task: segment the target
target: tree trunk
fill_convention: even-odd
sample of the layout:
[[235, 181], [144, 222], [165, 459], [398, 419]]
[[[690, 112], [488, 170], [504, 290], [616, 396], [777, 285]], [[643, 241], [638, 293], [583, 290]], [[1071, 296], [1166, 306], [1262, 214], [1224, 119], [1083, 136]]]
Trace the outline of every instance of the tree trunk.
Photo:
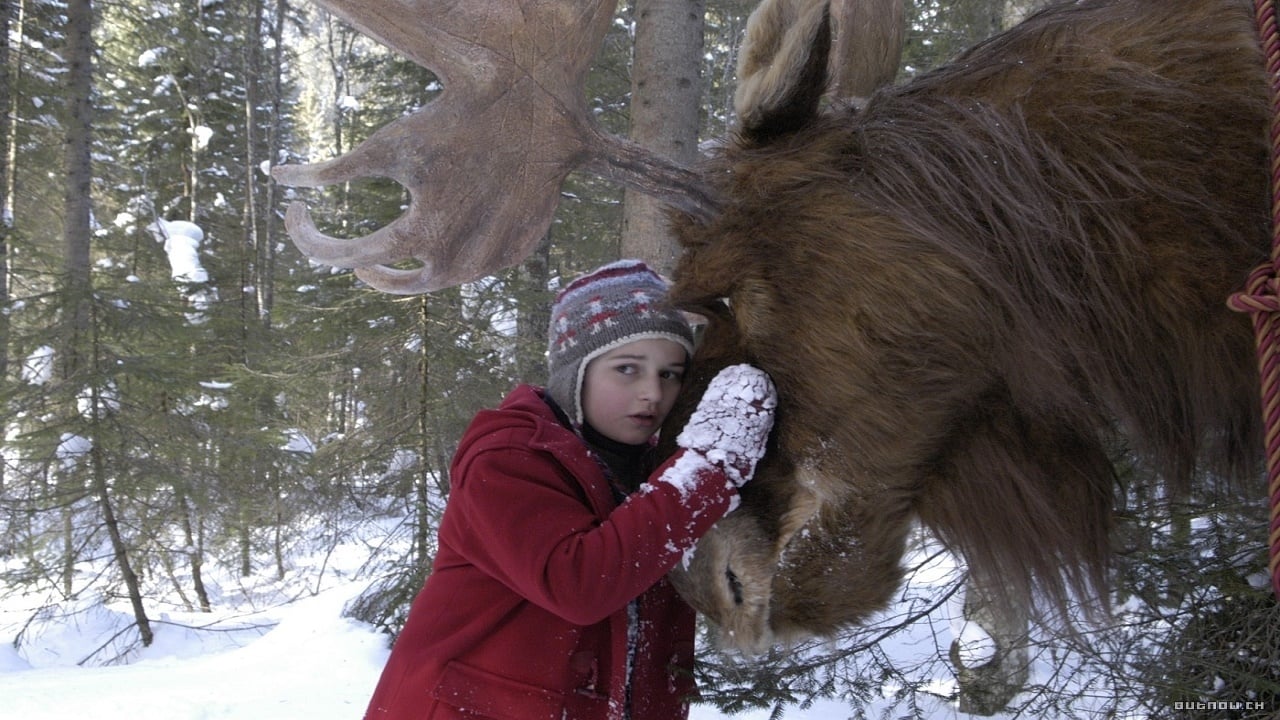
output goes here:
[[[274, 164], [280, 149], [284, 113], [283, 90], [283, 75], [285, 71], [284, 52], [285, 45], [284, 36], [285, 19], [288, 9], [285, 0], [277, 0], [271, 33], [272, 47], [270, 70], [271, 76], [270, 118], [266, 128], [267, 135], [266, 142], [267, 161]], [[269, 331], [272, 327], [274, 307], [274, 283], [278, 234], [281, 224], [267, 218], [258, 255], [259, 271], [258, 300], [263, 316], [263, 324]], [[265, 181], [263, 207], [269, 210], [277, 206], [277, 184]], [[250, 188], [256, 184], [251, 182]]]
[[[413, 542], [413, 568], [428, 568], [431, 562], [430, 541], [434, 524], [431, 520], [429, 467], [428, 460], [431, 452], [430, 441], [437, 434], [431, 420], [430, 355], [429, 329], [431, 320], [429, 298], [425, 293], [419, 303], [420, 342], [418, 416], [420, 471], [414, 475], [415, 519]], [[439, 467], [440, 474], [447, 472], [446, 467]], [[443, 478], [438, 475], [436, 481], [443, 485]]]
[[235, 531], [239, 557], [239, 573], [241, 577], [246, 578], [250, 577], [253, 571], [252, 558], [252, 539], [250, 533], [252, 522], [251, 512], [244, 499], [240, 499], [236, 514], [237, 521]]
[[61, 536], [63, 543], [60, 575], [63, 597], [72, 598], [75, 590], [74, 585], [75, 570], [77, 553], [74, 531], [74, 509], [68, 505], [61, 508], [62, 531]]
[[[10, 299], [10, 239], [13, 227], [12, 176], [11, 159], [15, 148], [12, 121], [14, 114], [14, 94], [10, 66], [11, 57], [9, 39], [15, 5], [12, 0], [0, 0], [0, 307], [8, 308]], [[9, 362], [10, 338], [10, 318], [8, 312], [0, 312], [0, 383], [7, 378]], [[0, 496], [4, 495], [6, 480], [6, 463], [0, 459]]]
[[1010, 7], [1019, 3], [1006, 0], [989, 0], [985, 3], [979, 3], [975, 11], [974, 24], [985, 37], [994, 35], [1004, 30], [1006, 17], [1012, 12], [1016, 12], [1016, 8]]
[[[94, 47], [92, 34], [94, 22], [93, 0], [70, 0], [66, 7], [66, 57], [67, 61], [64, 166], [66, 181], [64, 193], [64, 268], [66, 279], [69, 332], [65, 337], [65, 377], [73, 378], [86, 367], [91, 370], [98, 351], [92, 341], [91, 253], [92, 179], [92, 98]], [[143, 645], [149, 647], [154, 637], [143, 606], [138, 579], [131, 566], [124, 537], [121, 533], [108, 490], [109, 486], [103, 461], [97, 414], [101, 405], [96, 389], [96, 373], [90, 371], [92, 399], [90, 424], [94, 431], [91, 438], [91, 482], [113, 550], [113, 554], [131, 602]]]
[[545, 381], [547, 369], [546, 362], [546, 351], [551, 299], [548, 290], [550, 279], [550, 234], [548, 233], [535, 250], [522, 264], [518, 275], [521, 286], [517, 298], [517, 376], [527, 382], [539, 384]]
[[286, 500], [282, 486], [283, 479], [281, 470], [276, 467], [268, 467], [267, 472], [272, 479], [270, 485], [273, 489], [272, 501], [275, 507], [274, 515], [272, 547], [277, 576], [276, 580], [282, 580], [286, 577], [285, 544], [285, 506]]
[[1005, 4], [1003, 20], [1003, 28], [1009, 28], [1019, 23], [1034, 11], [1045, 5], [1048, 0], [1008, 0]]
[[[703, 0], [636, 0], [634, 9], [635, 33], [630, 112], [630, 138], [637, 143], [687, 165], [697, 160], [702, 83], [700, 77], [702, 57], [705, 4]], [[666, 222], [662, 204], [648, 196], [633, 190], [626, 190], [620, 255], [644, 259], [660, 272], [669, 273], [674, 266], [677, 249]]]
[[99, 446], [96, 443], [90, 451], [92, 479], [94, 489], [108, 534], [117, 566], [121, 573], [132, 608], [143, 646], [148, 647], [152, 644], [154, 637], [150, 622], [145, 610], [138, 578], [132, 567], [128, 553], [128, 546], [119, 526], [109, 492], [109, 485]]
[[87, 306], [90, 268], [91, 172], [92, 83], [94, 50], [92, 37], [93, 11], [91, 0], [70, 0], [67, 5], [67, 57], [65, 143], [64, 233], [65, 259], [72, 323], [72, 336], [83, 338], [88, 325]]
[[[88, 327], [90, 214], [91, 142], [92, 34], [92, 8], [90, 0], [71, 0], [67, 6], [67, 37], [66, 114], [64, 129], [64, 163], [65, 183], [63, 190], [65, 302], [64, 322], [68, 322], [67, 331], [61, 335], [63, 350], [60, 354], [64, 377], [72, 377], [81, 363], [82, 349], [80, 345]], [[63, 587], [69, 597], [72, 593], [76, 555], [71, 508], [64, 510], [64, 532]]]
[[[10, 53], [9, 36], [14, 7], [12, 0], [0, 0], [0, 307], [7, 307], [9, 299], [9, 239], [13, 223], [10, 194], [10, 149], [13, 135], [11, 121], [14, 94], [10, 74]], [[8, 312], [0, 312], [0, 381], [8, 375], [10, 322]], [[4, 487], [4, 464], [0, 462], [0, 493]]]
[[260, 160], [258, 156], [259, 148], [257, 110], [261, 103], [262, 71], [262, 30], [264, 9], [262, 0], [252, 2], [251, 14], [254, 19], [247, 24], [243, 61], [246, 76], [244, 90], [242, 135], [244, 151], [244, 185], [241, 223], [244, 235], [241, 254], [243, 279], [242, 288], [253, 288], [253, 292], [240, 292], [241, 302], [245, 307], [243, 321], [250, 336], [256, 335], [257, 327], [270, 327], [266, 320], [266, 311], [261, 302], [261, 285], [265, 282], [264, 269], [259, 261], [264, 238], [260, 235], [257, 185], [254, 181]]
[[[346, 153], [345, 122], [341, 109], [342, 99], [350, 92], [348, 71], [352, 55], [351, 51], [355, 38], [355, 34], [335, 17], [328, 17], [326, 22], [327, 34], [327, 57], [334, 82], [332, 102], [331, 124], [335, 156]], [[351, 181], [341, 183], [337, 204], [340, 228], [345, 232], [350, 221], [349, 204], [351, 200]]]
[[176, 501], [178, 506], [185, 545], [184, 551], [188, 558], [189, 566], [192, 577], [192, 584], [201, 612], [211, 612], [211, 604], [208, 593], [203, 581], [203, 555], [202, 540], [198, 539], [193, 529], [192, 514], [190, 502], [185, 489], [180, 486], [175, 488], [177, 495]]

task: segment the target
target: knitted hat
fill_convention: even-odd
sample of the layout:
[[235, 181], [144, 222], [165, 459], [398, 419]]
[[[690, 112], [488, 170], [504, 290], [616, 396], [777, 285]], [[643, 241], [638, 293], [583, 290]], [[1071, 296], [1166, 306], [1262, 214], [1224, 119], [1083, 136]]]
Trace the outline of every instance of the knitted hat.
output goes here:
[[548, 394], [579, 427], [584, 422], [581, 395], [586, 366], [593, 359], [620, 345], [643, 339], [666, 339], [681, 345], [690, 356], [693, 351], [693, 334], [682, 314], [666, 304], [667, 282], [640, 260], [620, 260], [579, 277], [558, 294], [552, 307], [548, 338]]

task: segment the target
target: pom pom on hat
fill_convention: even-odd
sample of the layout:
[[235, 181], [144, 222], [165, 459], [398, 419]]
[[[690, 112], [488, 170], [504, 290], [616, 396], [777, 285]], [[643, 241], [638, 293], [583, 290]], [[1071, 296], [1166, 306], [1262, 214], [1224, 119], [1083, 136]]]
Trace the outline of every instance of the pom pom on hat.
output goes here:
[[693, 333], [683, 315], [666, 303], [668, 284], [643, 262], [638, 260], [621, 260], [601, 267], [576, 279], [557, 295], [552, 307], [548, 338], [548, 394], [579, 427], [584, 421], [581, 400], [582, 385], [586, 366], [593, 359], [618, 346], [641, 339], [665, 339], [681, 345], [690, 356], [693, 351]]

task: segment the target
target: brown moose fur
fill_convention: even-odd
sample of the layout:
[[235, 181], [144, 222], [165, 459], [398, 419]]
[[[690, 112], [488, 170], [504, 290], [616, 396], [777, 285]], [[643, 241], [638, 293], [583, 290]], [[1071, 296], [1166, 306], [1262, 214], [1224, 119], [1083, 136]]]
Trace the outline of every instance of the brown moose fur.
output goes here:
[[[728, 643], [750, 650], [800, 635], [831, 633], [886, 605], [901, 579], [900, 561], [909, 526], [918, 517], [965, 558], [971, 570], [1020, 599], [1038, 590], [1059, 607], [1073, 594], [1104, 598], [1110, 516], [1115, 490], [1112, 451], [1122, 441], [1173, 486], [1186, 487], [1198, 473], [1229, 479], [1253, 476], [1260, 452], [1258, 393], [1249, 320], [1226, 309], [1225, 300], [1267, 254], [1266, 81], [1247, 0], [1086, 0], [1058, 3], [922, 78], [877, 92], [864, 106], [818, 110], [813, 87], [795, 90], [806, 106], [785, 108], [785, 126], [747, 126], [707, 171], [720, 181], [725, 207], [710, 223], [676, 216], [675, 227], [684, 252], [675, 275], [674, 301], [713, 318], [685, 398], [696, 399], [707, 379], [728, 362], [751, 361], [772, 374], [781, 397], [773, 451], [743, 495], [743, 507], [717, 525], [673, 578], [692, 603], [719, 624]], [[687, 402], [668, 422], [677, 427], [688, 414]]]

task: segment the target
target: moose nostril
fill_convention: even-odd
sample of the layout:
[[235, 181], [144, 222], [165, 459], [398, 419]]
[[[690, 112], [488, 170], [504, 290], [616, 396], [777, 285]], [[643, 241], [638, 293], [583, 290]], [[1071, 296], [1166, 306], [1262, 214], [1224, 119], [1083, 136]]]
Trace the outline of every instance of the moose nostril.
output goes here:
[[731, 568], [726, 568], [725, 573], [735, 604], [740, 606], [744, 603], [742, 585], [737, 575], [733, 572]]

